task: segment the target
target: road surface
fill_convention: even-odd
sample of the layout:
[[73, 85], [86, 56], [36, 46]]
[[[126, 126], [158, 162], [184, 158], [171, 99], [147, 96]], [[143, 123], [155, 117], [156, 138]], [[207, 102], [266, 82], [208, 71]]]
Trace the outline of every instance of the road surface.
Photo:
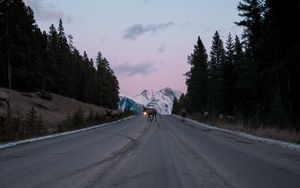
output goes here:
[[164, 187], [173, 188], [185, 187], [189, 188], [202, 187], [260, 187], [264, 188], [269, 187], [275, 188], [279, 187], [300, 188], [300, 153], [298, 152], [249, 140], [220, 131], [208, 129], [189, 122], [181, 122], [178, 118], [171, 116], [159, 116], [157, 122], [148, 123], [143, 116], [136, 116], [131, 119], [84, 132], [37, 142], [0, 150], [0, 188], [13, 187], [93, 187], [158, 188]]

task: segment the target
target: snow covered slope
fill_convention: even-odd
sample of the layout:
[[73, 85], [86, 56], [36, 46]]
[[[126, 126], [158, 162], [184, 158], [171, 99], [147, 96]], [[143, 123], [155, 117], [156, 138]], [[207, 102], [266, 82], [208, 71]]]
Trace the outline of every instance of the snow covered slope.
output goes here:
[[120, 99], [118, 103], [119, 106], [122, 111], [129, 110], [133, 112], [135, 114], [141, 114], [143, 110], [143, 105], [135, 102], [133, 98], [125, 95], [123, 94], [119, 94], [119, 99]]
[[130, 110], [137, 114], [141, 113], [142, 111], [143, 106], [148, 106], [157, 109], [158, 113], [162, 114], [163, 115], [167, 115], [171, 114], [173, 106], [173, 103], [175, 96], [178, 100], [182, 94], [182, 92], [167, 87], [158, 91], [157, 91], [145, 89], [139, 94], [133, 97], [127, 96], [123, 94], [118, 95], [120, 98], [119, 105], [122, 110], [126, 110], [124, 109]]
[[153, 107], [161, 114], [166, 115], [171, 114], [173, 106], [173, 103], [175, 96], [178, 100], [182, 93], [182, 92], [167, 87], [158, 91], [150, 90], [145, 89], [142, 93], [141, 93], [132, 98], [134, 101], [145, 106], [148, 106]]

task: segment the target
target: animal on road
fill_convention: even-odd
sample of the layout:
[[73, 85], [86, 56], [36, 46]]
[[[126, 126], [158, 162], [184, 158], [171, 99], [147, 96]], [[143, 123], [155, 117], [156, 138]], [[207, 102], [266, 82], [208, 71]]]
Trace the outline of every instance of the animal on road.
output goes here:
[[10, 106], [10, 101], [11, 97], [8, 93], [1, 91], [0, 94], [0, 101], [2, 101], [6, 103], [8, 109]]
[[182, 121], [185, 121], [186, 117], [187, 110], [184, 108], [180, 110], [181, 117]]
[[219, 114], [218, 117], [221, 122], [224, 118], [224, 115], [223, 114]]
[[232, 115], [226, 115], [226, 120], [229, 122], [234, 123], [235, 119], [236, 118]]
[[[6, 119], [10, 112], [10, 105], [11, 95], [9, 93], [2, 91], [0, 91], [0, 124], [2, 122]], [[4, 102], [6, 105], [6, 109], [1, 109], [2, 104], [1, 102]], [[5, 106], [4, 104], [3, 106]]]
[[235, 116], [231, 115], [223, 114], [220, 113], [218, 116], [219, 121], [222, 122], [225, 120], [226, 122], [231, 123], [235, 123]]
[[157, 110], [154, 108], [146, 107], [145, 106], [143, 111], [145, 116], [146, 114], [147, 118], [147, 121], [152, 122], [154, 118], [155, 120], [156, 121], [157, 121], [156, 117], [157, 113]]
[[123, 118], [122, 115], [122, 111], [120, 110], [106, 110], [106, 115], [110, 117], [112, 121], [113, 120], [121, 120], [121, 122]]
[[209, 113], [210, 112], [206, 111], [203, 113], [203, 117], [206, 119], [210, 118], [209, 117]]
[[6, 110], [4, 110], [0, 108], [0, 128], [1, 126], [1, 122], [4, 122], [7, 116], [7, 114]]

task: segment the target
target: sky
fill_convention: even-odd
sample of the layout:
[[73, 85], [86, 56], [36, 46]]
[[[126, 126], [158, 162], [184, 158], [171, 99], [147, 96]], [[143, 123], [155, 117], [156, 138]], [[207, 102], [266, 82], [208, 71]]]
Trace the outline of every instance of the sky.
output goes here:
[[158, 90], [166, 87], [170, 87], [185, 93], [187, 88], [185, 82], [185, 78], [184, 74], [190, 70], [190, 65], [187, 64], [187, 58], [193, 51], [198, 35], [201, 38], [208, 53], [211, 47], [212, 37], [216, 30], [220, 33], [221, 38], [225, 41], [229, 32], [234, 36], [236, 35], [240, 36], [243, 30], [233, 23], [242, 19], [238, 15], [237, 7], [239, 0], [120, 0], [25, 0], [23, 1], [33, 9], [36, 21], [40, 28], [48, 32], [51, 24], [54, 24], [57, 28], [60, 17], [62, 19], [66, 35], [72, 35], [74, 45], [82, 54], [85, 50], [89, 57], [95, 59], [99, 50], [108, 61], [118, 79], [120, 88], [120, 93], [131, 96], [134, 96], [140, 93], [145, 89], [151, 89]]

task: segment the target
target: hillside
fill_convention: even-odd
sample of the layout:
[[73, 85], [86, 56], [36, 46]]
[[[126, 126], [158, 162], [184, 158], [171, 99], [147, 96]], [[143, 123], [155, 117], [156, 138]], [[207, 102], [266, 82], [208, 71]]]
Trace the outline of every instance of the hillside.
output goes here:
[[[11, 90], [0, 87], [0, 92], [4, 92], [8, 93], [11, 97], [10, 103], [12, 115], [15, 116], [19, 113], [24, 114], [28, 113], [34, 106], [35, 109], [41, 116], [44, 124], [51, 126], [56, 125], [60, 122], [64, 120], [69, 115], [80, 108], [81, 108], [85, 115], [88, 116], [91, 110], [94, 113], [98, 112], [99, 115], [104, 114], [105, 110], [104, 108], [94, 105], [85, 103], [69, 98], [54, 94], [50, 94], [52, 98], [51, 100], [44, 99], [40, 97], [38, 93], [28, 93]], [[0, 111], [6, 111], [6, 106], [3, 101], [0, 104]]]

